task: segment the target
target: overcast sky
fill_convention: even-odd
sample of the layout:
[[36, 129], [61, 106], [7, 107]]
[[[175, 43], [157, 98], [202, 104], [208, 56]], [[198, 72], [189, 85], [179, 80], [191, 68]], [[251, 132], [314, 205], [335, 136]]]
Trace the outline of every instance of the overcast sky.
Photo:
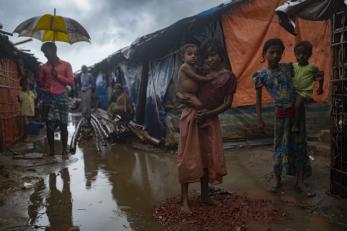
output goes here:
[[[57, 15], [73, 18], [83, 25], [89, 33], [91, 37], [91, 43], [83, 42], [76, 43], [72, 45], [64, 43], [57, 42], [58, 48], [58, 56], [63, 59], [69, 61], [72, 65], [74, 71], [78, 70], [82, 64], [90, 65], [95, 64], [114, 52], [126, 46], [130, 45], [137, 37], [145, 35], [168, 26], [182, 18], [194, 15], [202, 11], [229, 1], [230, 0], [97, 0], [0, 0], [0, 21], [3, 25], [3, 30], [12, 32], [18, 24], [27, 19], [34, 16], [39, 16], [48, 13], [53, 13], [53, 9], [57, 8]], [[21, 49], [30, 49], [41, 62], [46, 62], [46, 59], [40, 51], [41, 41], [34, 39], [34, 41], [16, 46]], [[15, 34], [11, 39], [14, 43], [26, 39]]]

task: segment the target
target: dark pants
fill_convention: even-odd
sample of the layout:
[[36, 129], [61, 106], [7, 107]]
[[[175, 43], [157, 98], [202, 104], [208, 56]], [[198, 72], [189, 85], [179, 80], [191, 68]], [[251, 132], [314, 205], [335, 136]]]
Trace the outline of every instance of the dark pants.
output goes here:
[[57, 126], [59, 126], [60, 130], [62, 146], [63, 152], [67, 151], [67, 141], [68, 137], [67, 124], [57, 123], [59, 122], [53, 121], [48, 121], [46, 122], [47, 128], [47, 139], [51, 150], [49, 151], [53, 152], [54, 148], [54, 132]]

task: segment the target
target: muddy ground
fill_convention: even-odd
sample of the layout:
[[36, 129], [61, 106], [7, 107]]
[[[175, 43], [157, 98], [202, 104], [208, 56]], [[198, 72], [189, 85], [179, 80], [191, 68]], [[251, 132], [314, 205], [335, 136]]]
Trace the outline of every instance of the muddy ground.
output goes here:
[[[79, 145], [76, 154], [65, 160], [58, 156], [53, 158], [45, 155], [41, 158], [39, 154], [30, 154], [26, 157], [35, 157], [39, 159], [13, 159], [13, 152], [0, 153], [0, 230], [128, 230], [153, 231], [165, 229], [153, 215], [155, 211], [166, 199], [176, 197], [179, 193], [180, 188], [178, 184], [174, 150], [159, 149], [137, 143], [121, 144], [116, 144], [106, 148], [100, 153], [96, 153], [94, 141], [90, 140]], [[273, 179], [271, 171], [271, 145], [248, 148], [226, 150], [226, 160], [228, 175], [224, 178], [224, 182], [218, 187], [232, 194], [247, 197], [247, 200], [267, 200], [276, 211], [284, 211], [286, 217], [269, 223], [250, 219], [246, 219], [247, 230], [334, 230], [338, 231], [347, 230], [347, 201], [336, 198], [329, 194], [329, 160], [326, 155], [314, 155], [313, 166], [313, 176], [307, 181], [317, 195], [309, 199], [294, 189], [295, 179], [288, 177], [284, 178], [284, 187], [281, 193], [275, 194], [269, 192]], [[44, 153], [45, 145], [42, 139], [38, 138], [35, 142], [27, 144], [19, 144], [12, 149], [18, 153]], [[199, 194], [199, 184], [193, 184], [190, 188], [190, 193]], [[71, 123], [69, 130], [71, 135], [75, 127]]]

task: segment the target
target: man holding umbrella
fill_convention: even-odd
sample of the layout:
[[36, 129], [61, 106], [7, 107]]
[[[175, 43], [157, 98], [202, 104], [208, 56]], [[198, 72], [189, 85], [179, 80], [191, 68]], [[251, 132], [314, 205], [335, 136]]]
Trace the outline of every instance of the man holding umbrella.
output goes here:
[[[68, 134], [67, 130], [68, 116], [68, 98], [65, 92], [66, 86], [73, 85], [74, 82], [71, 65], [67, 62], [60, 60], [57, 56], [57, 48], [54, 42], [57, 41], [66, 42], [70, 44], [83, 41], [90, 42], [90, 37], [88, 33], [82, 25], [73, 19], [56, 15], [56, 9], [54, 9], [54, 15], [48, 14], [30, 18], [21, 23], [15, 28], [14, 33], [18, 33], [19, 36], [22, 36], [35, 38], [47, 43], [45, 43], [41, 46], [41, 50], [49, 61], [41, 66], [37, 79], [37, 83], [43, 92], [42, 97], [44, 104], [44, 117], [47, 123], [47, 137], [49, 145], [49, 154], [54, 156], [54, 131], [57, 126], [60, 126], [62, 146], [63, 147], [62, 154], [67, 155], [67, 144]], [[45, 41], [54, 41], [52, 42], [47, 42]]]
[[54, 132], [57, 126], [59, 126], [61, 131], [62, 153], [63, 156], [67, 155], [67, 149], [68, 133], [67, 129], [68, 119], [68, 97], [65, 91], [68, 85], [73, 86], [74, 81], [71, 64], [58, 58], [57, 53], [57, 48], [54, 42], [46, 42], [41, 46], [41, 50], [44, 54], [48, 61], [40, 67], [39, 73], [36, 80], [38, 85], [42, 92], [42, 96], [44, 111], [43, 117], [46, 121], [47, 129], [47, 136], [49, 147], [49, 155], [55, 155], [54, 146]]

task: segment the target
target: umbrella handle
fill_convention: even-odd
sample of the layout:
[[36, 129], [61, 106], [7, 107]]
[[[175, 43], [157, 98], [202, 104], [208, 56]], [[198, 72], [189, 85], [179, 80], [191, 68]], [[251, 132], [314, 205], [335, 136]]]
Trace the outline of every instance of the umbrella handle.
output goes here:
[[[53, 31], [53, 42], [55, 42], [56, 38], [56, 33], [54, 29]], [[56, 9], [55, 7], [54, 9], [54, 13], [53, 20], [55, 26]], [[54, 69], [54, 66], [53, 67]]]

